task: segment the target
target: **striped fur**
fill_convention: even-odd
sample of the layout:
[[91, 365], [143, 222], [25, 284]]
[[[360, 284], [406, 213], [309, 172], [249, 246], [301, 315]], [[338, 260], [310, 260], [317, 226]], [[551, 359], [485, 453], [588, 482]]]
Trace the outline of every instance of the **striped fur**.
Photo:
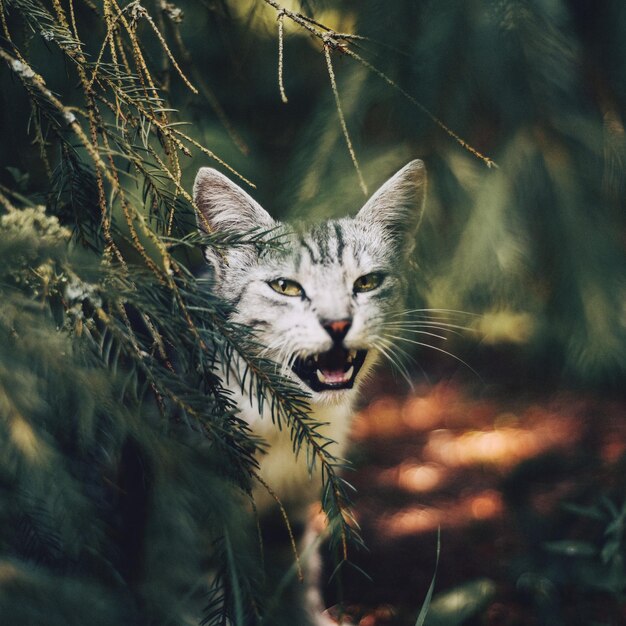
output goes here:
[[[254, 228], [265, 230], [274, 229], [273, 235], [281, 234], [284, 249], [259, 253], [251, 246], [237, 246], [228, 251], [226, 258], [207, 248], [206, 257], [214, 272], [218, 294], [236, 306], [234, 319], [255, 329], [262, 344], [267, 346], [266, 354], [282, 367], [286, 375], [291, 376], [288, 365], [293, 356], [328, 350], [333, 344], [321, 324], [324, 320], [352, 319], [352, 326], [344, 342], [347, 348], [365, 348], [371, 351], [370, 362], [375, 361], [377, 327], [391, 312], [395, 311], [404, 298], [406, 260], [413, 246], [415, 232], [421, 218], [426, 182], [423, 162], [415, 160], [408, 164], [378, 190], [355, 217], [325, 221], [310, 227], [290, 226], [276, 222], [243, 190], [213, 169], [201, 168], [196, 179], [194, 193], [201, 215], [198, 221], [200, 229], [244, 231]], [[305, 297], [290, 298], [274, 292], [267, 282], [280, 277], [296, 280], [304, 289]], [[355, 279], [372, 272], [381, 272], [386, 276], [380, 287], [372, 292], [355, 294], [353, 288]], [[312, 404], [352, 401], [354, 389], [347, 392], [329, 392], [312, 396]], [[359, 376], [359, 383], [365, 376], [365, 368]]]
[[[324, 424], [320, 431], [335, 442], [331, 452], [341, 458], [346, 444], [351, 416], [359, 388], [381, 355], [392, 361], [394, 348], [384, 336], [383, 326], [402, 305], [405, 295], [407, 277], [405, 272], [423, 209], [427, 177], [423, 163], [417, 160], [407, 165], [381, 187], [355, 216], [325, 221], [312, 226], [288, 225], [277, 222], [243, 190], [213, 169], [203, 167], [198, 173], [194, 188], [194, 196], [200, 212], [198, 223], [200, 230], [237, 231], [274, 229], [271, 236], [280, 235], [283, 247], [260, 252], [252, 246], [237, 246], [220, 255], [210, 248], [204, 251], [214, 277], [217, 294], [234, 305], [233, 320], [254, 329], [263, 355], [273, 360], [280, 371], [311, 394], [310, 407], [312, 415]], [[243, 416], [270, 445], [269, 452], [260, 458], [261, 475], [287, 508], [292, 520], [303, 519], [308, 506], [319, 497], [319, 476], [309, 476], [305, 457], [295, 460], [288, 432], [279, 431], [242, 390], [233, 384], [232, 391]], [[351, 388], [313, 391], [291, 370], [295, 359], [332, 350], [334, 343], [324, 325], [331, 320], [349, 320], [351, 325], [343, 341], [344, 350], [368, 351]], [[287, 296], [272, 289], [270, 283], [280, 278], [297, 282], [303, 289], [303, 295]], [[382, 274], [383, 280], [375, 289], [365, 292], [355, 291], [355, 280], [372, 273]], [[256, 506], [262, 512], [276, 505], [263, 487], [255, 491]], [[307, 602], [310, 607], [320, 603], [318, 591], [309, 589]], [[312, 616], [313, 624], [325, 623], [320, 616]], [[311, 607], [311, 615], [319, 612]]]

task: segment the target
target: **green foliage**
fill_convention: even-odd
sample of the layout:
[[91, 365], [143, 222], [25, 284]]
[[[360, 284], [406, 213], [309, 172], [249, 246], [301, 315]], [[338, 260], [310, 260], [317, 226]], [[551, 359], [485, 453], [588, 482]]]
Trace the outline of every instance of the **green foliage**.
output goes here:
[[590, 520], [602, 529], [600, 536], [583, 540], [562, 540], [547, 542], [543, 545], [548, 552], [558, 555], [570, 563], [570, 570], [566, 582], [575, 585], [583, 593], [591, 593], [595, 591], [608, 592], [621, 602], [626, 591], [626, 570], [625, 566], [626, 546], [624, 539], [626, 516], [626, 503], [618, 505], [604, 496], [596, 506], [584, 507], [570, 505], [566, 507], [573, 515]]
[[[430, 279], [425, 295], [429, 307], [471, 311], [477, 338], [492, 346], [514, 345], [540, 377], [548, 373], [586, 383], [619, 385], [625, 371], [624, 278], [624, 112], [626, 108], [625, 3], [611, 0], [591, 9], [580, 3], [507, 0], [500, 2], [304, 2], [283, 7], [272, 0], [160, 3], [77, 0], [0, 0], [0, 129], [0, 231], [0, 412], [2, 549], [0, 602], [11, 608], [12, 623], [35, 622], [65, 623], [70, 613], [78, 623], [133, 623], [142, 611], [155, 623], [182, 622], [184, 599], [195, 600], [205, 554], [216, 577], [206, 620], [217, 625], [227, 615], [239, 622], [256, 607], [258, 557], [250, 529], [248, 496], [255, 477], [257, 445], [215, 374], [215, 361], [243, 360], [247, 369], [242, 383], [250, 394], [271, 404], [277, 427], [289, 427], [295, 446], [324, 469], [324, 505], [341, 559], [356, 535], [349, 522], [347, 487], [337, 475], [342, 460], [332, 458], [306, 412], [306, 399], [254, 353], [254, 336], [228, 320], [228, 310], [211, 296], [209, 280], [196, 277], [200, 246], [281, 245], [268, 233], [244, 233], [227, 237], [196, 234], [191, 182], [198, 166], [211, 162], [241, 180], [257, 180], [256, 196], [278, 216], [319, 217], [355, 212], [364, 200], [362, 183], [372, 188], [411, 157], [424, 157], [430, 174], [429, 206], [419, 240], [420, 284]], [[138, 473], [146, 484], [126, 485], [150, 513], [143, 533], [110, 539], [137, 514], [118, 489]], [[466, 337], [453, 350], [475, 349], [477, 341]], [[607, 564], [619, 553], [605, 546]], [[553, 544], [551, 550], [583, 548]]]
[[425, 626], [458, 626], [467, 623], [469, 619], [479, 614], [489, 603], [493, 599], [496, 589], [495, 583], [489, 579], [480, 579], [467, 582], [452, 589], [439, 594], [433, 599], [428, 616], [425, 622]]
[[427, 592], [426, 597], [416, 621], [415, 626], [423, 626], [427, 617], [430, 608], [436, 580], [437, 569], [439, 564], [439, 560], [441, 547], [441, 530], [439, 527], [437, 537], [437, 552], [435, 568], [432, 580]]
[[552, 539], [541, 542], [538, 550], [521, 556], [513, 562], [512, 572], [518, 593], [525, 598], [526, 603], [534, 607], [537, 618], [543, 623], [568, 623], [575, 616], [580, 623], [617, 623], [622, 610], [626, 585], [624, 530], [626, 507], [602, 495], [593, 506], [582, 506], [569, 503], [562, 505], [568, 519], [561, 529], [551, 531]]
[[[204, 617], [207, 624], [244, 623], [258, 612], [259, 547], [251, 544], [251, 484], [256, 478], [258, 445], [215, 372], [217, 361], [227, 366], [235, 358], [243, 367], [241, 386], [261, 404], [268, 403], [277, 428], [289, 428], [296, 452], [305, 447], [310, 465], [320, 465], [324, 484], [322, 504], [346, 559], [349, 539], [359, 537], [348, 524], [346, 483], [336, 475], [342, 461], [331, 456], [300, 390], [277, 374], [273, 363], [253, 355], [259, 352], [250, 330], [229, 321], [229, 309], [211, 295], [210, 278], [194, 276], [187, 251], [191, 246], [279, 245], [269, 233], [197, 236], [193, 201], [182, 181], [181, 158], [190, 156], [188, 145], [213, 158], [213, 153], [179, 129], [175, 111], [165, 104], [166, 79], [155, 80], [147, 33], [154, 37], [174, 73], [194, 92], [151, 16], [136, 2], [122, 7], [107, 1], [102, 7], [21, 0], [1, 4], [3, 39], [0, 55], [14, 82], [16, 100], [28, 102], [40, 161], [47, 178], [47, 210], [32, 207], [30, 176], [13, 167], [9, 172], [20, 188], [1, 185], [2, 336], [0, 357], [5, 490], [2, 544], [8, 579], [1, 610], [15, 622], [42, 621], [50, 603], [55, 605], [45, 623], [85, 622], [88, 598], [102, 587], [102, 623], [187, 623]], [[69, 73], [60, 94], [49, 85], [59, 60]], [[42, 64], [41, 45], [52, 48], [52, 58]], [[41, 597], [41, 602], [26, 603], [27, 596]]]
[[[251, 464], [249, 448], [242, 452], [235, 448], [245, 436], [237, 420], [222, 427], [227, 434], [190, 445], [191, 428], [185, 436], [160, 436], [175, 427], [166, 425], [149, 389], [161, 386], [159, 369], [147, 364], [142, 371], [132, 365], [129, 328], [123, 330], [105, 313], [115, 292], [107, 269], [87, 267], [90, 258], [68, 250], [69, 232], [40, 209], [24, 209], [0, 217], [0, 291], [3, 303], [0, 313], [0, 492], [2, 567], [0, 602], [3, 617], [12, 623], [81, 624], [134, 623], [138, 620], [156, 623], [180, 623], [190, 610], [186, 597], [192, 595], [199, 611], [205, 602], [198, 587], [211, 559], [217, 574], [220, 562], [217, 546], [226, 527], [233, 541], [246, 541], [240, 521], [242, 511], [234, 488], [243, 482], [229, 456]], [[221, 586], [222, 615], [231, 611], [229, 591]], [[188, 386], [180, 385], [180, 399], [192, 394]], [[208, 395], [206, 416], [216, 409]], [[74, 271], [89, 275], [91, 282], [84, 282]], [[62, 320], [66, 331], [58, 331]]]

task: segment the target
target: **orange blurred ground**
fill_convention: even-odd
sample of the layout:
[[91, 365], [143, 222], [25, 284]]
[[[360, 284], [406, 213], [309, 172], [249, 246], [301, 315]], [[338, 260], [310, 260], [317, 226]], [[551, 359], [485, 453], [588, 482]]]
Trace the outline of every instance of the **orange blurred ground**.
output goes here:
[[[500, 392], [482, 392], [451, 383], [440, 383], [400, 397], [378, 393], [358, 416], [354, 425], [352, 456], [357, 471], [346, 476], [357, 490], [354, 502], [355, 515], [369, 551], [351, 555], [356, 564], [372, 577], [371, 583], [355, 569], [345, 567], [341, 593], [330, 592], [332, 603], [341, 595], [353, 622], [362, 626], [413, 626], [434, 571], [437, 529], [441, 527], [441, 553], [436, 584], [437, 593], [474, 580], [488, 579], [494, 583], [492, 597], [467, 624], [519, 626], [550, 623], [536, 607], [536, 598], [519, 583], [541, 571], [545, 543], [600, 532], [563, 508], [564, 503], [593, 504], [601, 492], [623, 494], [626, 443], [626, 413], [624, 401], [571, 392], [508, 397]], [[593, 623], [626, 624], [625, 606], [604, 594], [582, 601], [573, 589], [574, 602], [563, 596], [565, 624]]]

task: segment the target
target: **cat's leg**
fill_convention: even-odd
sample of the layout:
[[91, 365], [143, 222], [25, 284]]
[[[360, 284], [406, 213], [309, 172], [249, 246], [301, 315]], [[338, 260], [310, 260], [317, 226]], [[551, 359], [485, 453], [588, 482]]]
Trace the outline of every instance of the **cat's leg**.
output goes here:
[[[306, 526], [301, 542], [301, 552], [304, 558], [303, 568], [304, 580], [304, 601], [305, 609], [312, 623], [316, 626], [337, 626], [338, 622], [331, 618], [326, 612], [326, 608], [322, 593], [322, 585], [323, 565], [320, 550], [320, 545], [323, 538], [323, 530], [318, 521], [313, 517]], [[353, 626], [350, 622], [343, 620], [338, 623], [344, 626]]]
[[[323, 575], [320, 548], [324, 532], [322, 526], [314, 520], [305, 520], [306, 516], [300, 517], [298, 521], [292, 522], [292, 531], [297, 543], [297, 555], [282, 518], [273, 516], [261, 520], [265, 569], [265, 591], [262, 598], [262, 624], [269, 626], [337, 626], [337, 622], [326, 613], [322, 592]], [[348, 622], [342, 621], [343, 626], [351, 626]]]

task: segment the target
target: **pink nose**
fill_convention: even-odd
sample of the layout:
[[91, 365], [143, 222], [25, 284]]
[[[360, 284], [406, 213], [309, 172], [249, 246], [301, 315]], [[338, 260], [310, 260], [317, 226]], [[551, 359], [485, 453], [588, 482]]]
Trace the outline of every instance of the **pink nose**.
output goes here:
[[338, 320], [328, 321], [323, 324], [324, 328], [336, 343], [341, 342], [348, 332], [351, 326], [351, 319], [344, 319], [342, 320]]

